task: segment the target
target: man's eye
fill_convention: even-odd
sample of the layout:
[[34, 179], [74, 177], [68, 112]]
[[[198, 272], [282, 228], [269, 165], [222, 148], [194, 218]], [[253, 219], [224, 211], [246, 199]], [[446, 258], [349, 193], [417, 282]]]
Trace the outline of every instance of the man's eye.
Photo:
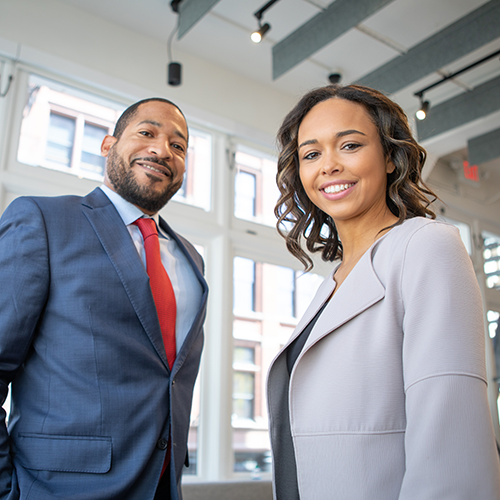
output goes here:
[[185, 150], [185, 149], [182, 145], [178, 144], [173, 144], [173, 147], [180, 150], [180, 151], [184, 152]]
[[144, 136], [149, 137], [153, 136], [152, 135], [149, 131], [140, 131], [139, 133]]

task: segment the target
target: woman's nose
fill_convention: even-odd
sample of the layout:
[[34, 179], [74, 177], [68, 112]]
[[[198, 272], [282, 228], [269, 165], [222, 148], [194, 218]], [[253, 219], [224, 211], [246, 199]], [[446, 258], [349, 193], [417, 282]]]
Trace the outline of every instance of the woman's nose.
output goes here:
[[324, 160], [321, 166], [322, 173], [325, 175], [330, 175], [337, 172], [341, 172], [343, 169], [343, 167], [336, 155], [331, 154], [324, 156]]

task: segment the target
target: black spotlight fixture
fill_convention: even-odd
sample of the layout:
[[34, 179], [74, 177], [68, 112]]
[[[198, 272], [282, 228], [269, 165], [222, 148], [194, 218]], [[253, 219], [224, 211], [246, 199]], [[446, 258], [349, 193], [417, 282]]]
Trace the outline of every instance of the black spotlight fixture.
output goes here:
[[264, 38], [265, 34], [269, 31], [271, 27], [269, 23], [262, 24], [262, 18], [265, 11], [279, 0], [271, 0], [262, 7], [257, 11], [254, 14], [258, 21], [258, 30], [254, 31], [251, 35], [251, 40], [255, 43], [260, 43], [263, 38]]
[[[172, 44], [172, 40], [174, 36], [178, 29], [178, 22], [174, 29], [169, 37], [167, 44], [167, 48], [168, 58], [170, 62], [167, 66], [167, 81], [169, 85], [173, 86], [177, 86], [181, 85], [182, 81], [182, 67], [181, 63], [172, 61], [172, 52], [171, 48]], [[171, 4], [172, 12], [179, 14], [179, 5], [182, 0], [172, 0]]]
[[429, 101], [423, 101], [423, 97], [421, 97], [420, 102], [420, 106], [419, 110], [417, 110], [416, 114], [416, 118], [419, 120], [423, 120], [426, 118], [430, 105]]
[[255, 43], [260, 43], [263, 38], [264, 38], [265, 34], [269, 31], [271, 27], [270, 24], [266, 23], [264, 25], [260, 26], [258, 30], [254, 31], [251, 35], [251, 40]]
[[338, 84], [340, 81], [342, 77], [343, 76], [339, 73], [332, 73], [328, 75], [328, 79], [331, 84]]
[[180, 63], [176, 62], [172, 62], [168, 64], [168, 84], [172, 86], [177, 86], [181, 85], [182, 81], [182, 67]]

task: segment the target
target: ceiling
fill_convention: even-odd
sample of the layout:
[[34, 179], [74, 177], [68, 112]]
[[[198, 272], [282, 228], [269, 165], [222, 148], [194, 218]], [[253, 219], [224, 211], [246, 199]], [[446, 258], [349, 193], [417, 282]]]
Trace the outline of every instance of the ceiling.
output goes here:
[[[328, 75], [333, 72], [342, 73], [344, 83], [354, 82], [480, 7], [489, 2], [481, 0], [394, 0], [358, 25], [324, 47], [277, 79], [272, 79], [272, 47], [329, 6], [331, 0], [279, 0], [264, 13], [263, 20], [271, 25], [271, 29], [260, 44], [251, 43], [249, 35], [258, 25], [253, 13], [265, 4], [267, 0], [219, 0], [212, 9], [179, 40], [175, 36], [172, 45], [173, 60], [182, 52], [187, 52], [277, 89], [297, 96], [314, 87], [328, 83]], [[172, 10], [168, 0], [63, 0], [88, 12], [165, 43], [177, 25], [177, 15]], [[433, 92], [437, 101], [461, 91], [471, 85], [500, 74], [500, 63], [490, 62], [459, 78], [456, 83], [446, 84]], [[490, 44], [442, 68], [443, 72], [454, 71], [500, 48], [500, 37]], [[415, 108], [419, 101], [408, 92], [399, 98], [402, 105]], [[415, 83], [422, 88], [441, 77], [437, 72]]]
[[[390, 87], [390, 95], [412, 116], [420, 104], [414, 93], [500, 49], [500, 0], [334, 0], [279, 0], [264, 13], [262, 21], [271, 24], [271, 29], [260, 44], [251, 43], [249, 35], [258, 26], [254, 13], [266, 4], [266, 0], [183, 0], [185, 8], [188, 3], [215, 4], [180, 40], [174, 35], [171, 49], [174, 60], [182, 63], [182, 53], [189, 53], [280, 91], [298, 97], [311, 88], [327, 84], [329, 73], [341, 73], [343, 83], [361, 82], [374, 86]], [[425, 144], [435, 155], [444, 156], [463, 148], [469, 138], [500, 128], [500, 105], [495, 97], [495, 93], [500, 97], [500, 61], [498, 56], [425, 93], [425, 99], [431, 102], [425, 134]], [[62, 0], [83, 10], [165, 43], [177, 26], [178, 15], [172, 11], [169, 0]], [[308, 31], [293, 47], [293, 33], [306, 23], [327, 18], [335, 3], [341, 12], [331, 13], [332, 30], [337, 36], [277, 78], [273, 80], [273, 50], [277, 63], [278, 49], [287, 44], [299, 51], [308, 46], [317, 33]], [[452, 114], [445, 104], [456, 102], [451, 99], [458, 99], [463, 107], [451, 106], [461, 112]], [[500, 171], [500, 160], [484, 162], [488, 169], [495, 168]], [[358, 13], [371, 5], [373, 13], [363, 15]], [[433, 130], [439, 130], [439, 140], [434, 140]], [[183, 16], [182, 1], [180, 11]]]

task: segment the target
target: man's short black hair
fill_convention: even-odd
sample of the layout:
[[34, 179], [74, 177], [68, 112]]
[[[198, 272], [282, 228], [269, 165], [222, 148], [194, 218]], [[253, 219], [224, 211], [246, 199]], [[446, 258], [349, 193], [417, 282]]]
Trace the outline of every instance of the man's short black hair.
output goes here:
[[156, 101], [163, 102], [167, 104], [171, 105], [178, 109], [181, 114], [186, 122], [187, 125], [186, 119], [181, 109], [174, 103], [167, 99], [158, 97], [153, 97], [138, 101], [127, 108], [122, 114], [116, 123], [115, 128], [113, 134], [114, 137], [119, 140], [123, 132], [130, 122], [132, 118], [136, 115], [138, 109], [141, 105], [151, 101]]

